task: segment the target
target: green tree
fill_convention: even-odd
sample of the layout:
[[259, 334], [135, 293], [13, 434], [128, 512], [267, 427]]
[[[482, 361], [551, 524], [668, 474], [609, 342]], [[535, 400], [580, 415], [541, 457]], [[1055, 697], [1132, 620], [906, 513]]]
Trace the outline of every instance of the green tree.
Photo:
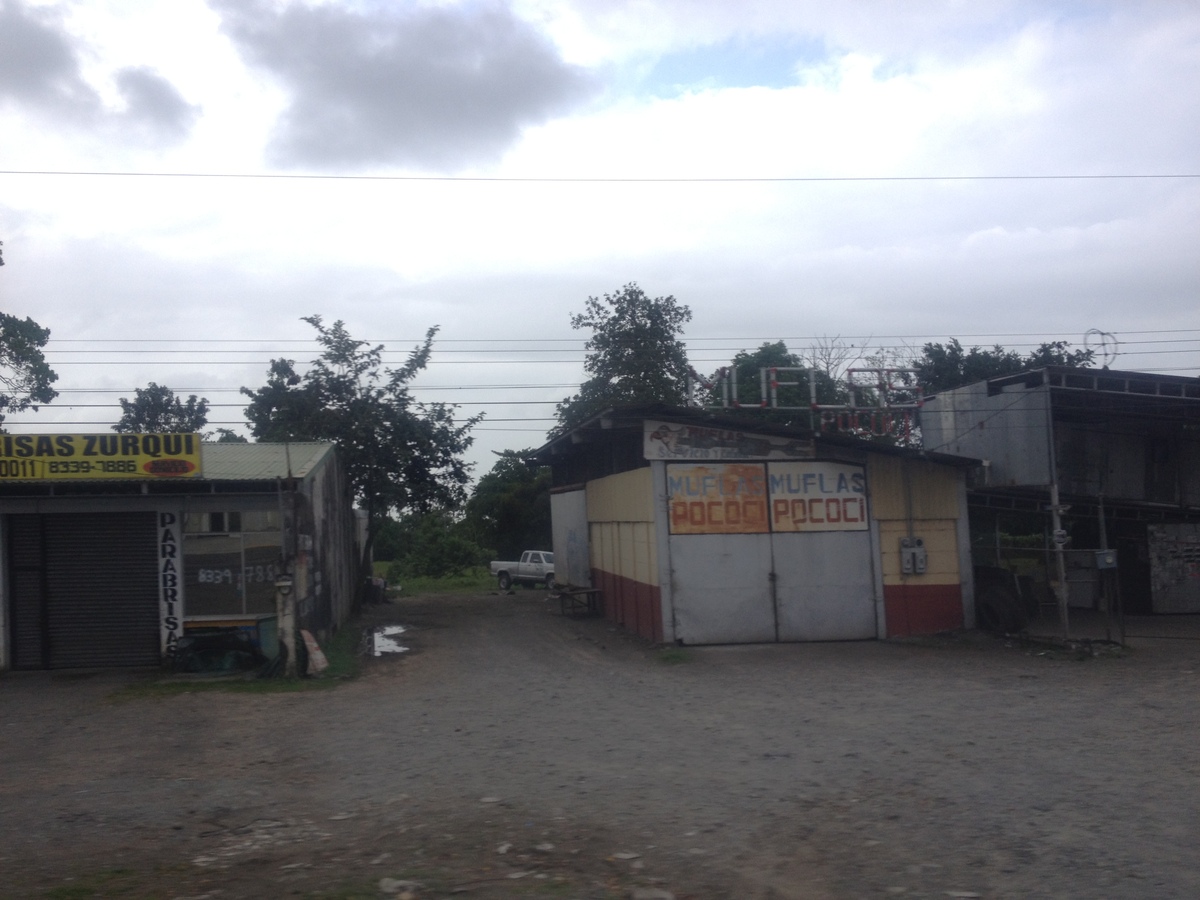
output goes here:
[[217, 443], [248, 443], [248, 439], [230, 429], [221, 427], [216, 429]]
[[46, 363], [42, 349], [49, 340], [50, 332], [28, 317], [23, 320], [8, 314], [0, 313], [0, 427], [8, 414], [29, 409], [37, 410], [40, 404], [49, 404], [59, 394], [50, 386], [59, 378]]
[[494, 549], [500, 559], [516, 559], [524, 549], [550, 548], [552, 539], [550, 500], [551, 475], [548, 467], [532, 467], [525, 462], [532, 450], [498, 452], [499, 458], [491, 470], [479, 480], [465, 507], [464, 523], [478, 546]]
[[404, 535], [401, 524], [397, 519], [389, 516], [384, 519], [377, 534], [373, 549], [373, 558], [377, 561], [395, 561], [400, 556]]
[[202, 433], [207, 424], [209, 407], [207, 399], [190, 395], [185, 402], [168, 387], [151, 382], [145, 389], [135, 388], [135, 397], [132, 401], [122, 397], [119, 401], [122, 411], [122, 417], [111, 429], [120, 433]]
[[382, 363], [383, 346], [353, 339], [341, 321], [326, 327], [319, 315], [302, 319], [316, 329], [321, 353], [302, 376], [291, 359], [272, 360], [266, 385], [256, 390], [241, 388], [250, 401], [245, 411], [253, 436], [260, 441], [329, 440], [337, 443], [356, 499], [367, 513], [368, 528], [361, 561], [363, 576], [368, 576], [372, 545], [389, 514], [454, 507], [463, 501], [470, 468], [461, 458], [472, 442], [469, 432], [481, 416], [456, 422], [454, 405], [418, 403], [411, 397], [407, 385], [427, 365], [437, 328], [430, 329], [402, 366], [387, 369]]
[[934, 393], [993, 378], [1016, 374], [1023, 371], [1052, 365], [1072, 367], [1090, 367], [1094, 354], [1091, 350], [1071, 351], [1069, 342], [1059, 341], [1043, 343], [1035, 350], [1023, 357], [1017, 352], [995, 345], [989, 350], [975, 346], [966, 351], [957, 339], [952, 338], [947, 344], [927, 343], [923, 346], [921, 355], [912, 361], [911, 367], [917, 371], [916, 379], [926, 393]]
[[474, 567], [486, 564], [489, 555], [468, 537], [462, 521], [446, 510], [438, 509], [408, 515], [399, 521], [399, 548], [395, 560], [388, 570], [388, 580], [394, 582], [400, 578], [423, 577], [438, 578], [459, 575]]
[[685, 323], [691, 320], [691, 310], [671, 296], [650, 298], [633, 282], [614, 294], [605, 294], [603, 298], [589, 297], [583, 313], [572, 314], [570, 321], [573, 330], [591, 329], [591, 336], [584, 345], [589, 354], [583, 366], [588, 377], [577, 394], [560, 402], [555, 410], [560, 424], [556, 429], [560, 434], [614, 405], [660, 402], [679, 405], [686, 401], [689, 368], [685, 346], [679, 338]]

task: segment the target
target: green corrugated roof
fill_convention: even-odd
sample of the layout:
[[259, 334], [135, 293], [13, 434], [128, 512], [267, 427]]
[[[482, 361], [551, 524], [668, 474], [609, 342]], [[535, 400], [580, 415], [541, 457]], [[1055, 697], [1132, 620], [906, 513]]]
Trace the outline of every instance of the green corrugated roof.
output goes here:
[[207, 480], [247, 481], [260, 480], [273, 480], [290, 476], [304, 478], [312, 472], [326, 456], [334, 452], [335, 444], [320, 442], [295, 442], [289, 443], [207, 443], [201, 444], [201, 477]]

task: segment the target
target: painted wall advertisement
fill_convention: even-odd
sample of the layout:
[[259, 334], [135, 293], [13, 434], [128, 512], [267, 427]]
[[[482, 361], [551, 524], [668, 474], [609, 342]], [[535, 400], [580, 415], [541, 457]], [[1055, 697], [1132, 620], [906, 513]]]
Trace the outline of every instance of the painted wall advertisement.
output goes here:
[[196, 477], [201, 475], [200, 436], [196, 434], [109, 434], [90, 434], [0, 435], [0, 481], [150, 479]]
[[790, 461], [759, 463], [671, 464], [667, 469], [669, 524], [671, 534], [733, 534], [856, 531], [868, 529], [864, 469], [858, 466], [832, 462]]
[[675, 464], [667, 468], [670, 534], [748, 534], [768, 532], [766, 477], [762, 464], [727, 463], [707, 465]]

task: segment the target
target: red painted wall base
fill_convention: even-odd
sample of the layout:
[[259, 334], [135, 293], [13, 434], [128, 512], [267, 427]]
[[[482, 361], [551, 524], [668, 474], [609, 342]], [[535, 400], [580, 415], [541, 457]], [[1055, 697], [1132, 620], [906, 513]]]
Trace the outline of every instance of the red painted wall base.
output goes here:
[[592, 569], [592, 584], [602, 591], [605, 617], [629, 631], [654, 642], [661, 642], [663, 637], [660, 588], [597, 569]]
[[962, 628], [964, 623], [961, 586], [956, 584], [935, 585], [909, 584], [905, 585], [884, 585], [884, 595], [887, 637], [896, 637], [931, 634]]

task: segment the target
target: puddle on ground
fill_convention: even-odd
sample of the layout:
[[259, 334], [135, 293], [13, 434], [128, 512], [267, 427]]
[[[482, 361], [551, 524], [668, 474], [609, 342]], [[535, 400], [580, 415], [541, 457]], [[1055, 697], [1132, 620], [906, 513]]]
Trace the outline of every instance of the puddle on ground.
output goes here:
[[400, 625], [391, 625], [378, 628], [373, 633], [373, 650], [374, 656], [378, 657], [386, 653], [398, 653], [407, 652], [409, 648], [399, 644], [394, 638], [406, 631], [405, 627]]

